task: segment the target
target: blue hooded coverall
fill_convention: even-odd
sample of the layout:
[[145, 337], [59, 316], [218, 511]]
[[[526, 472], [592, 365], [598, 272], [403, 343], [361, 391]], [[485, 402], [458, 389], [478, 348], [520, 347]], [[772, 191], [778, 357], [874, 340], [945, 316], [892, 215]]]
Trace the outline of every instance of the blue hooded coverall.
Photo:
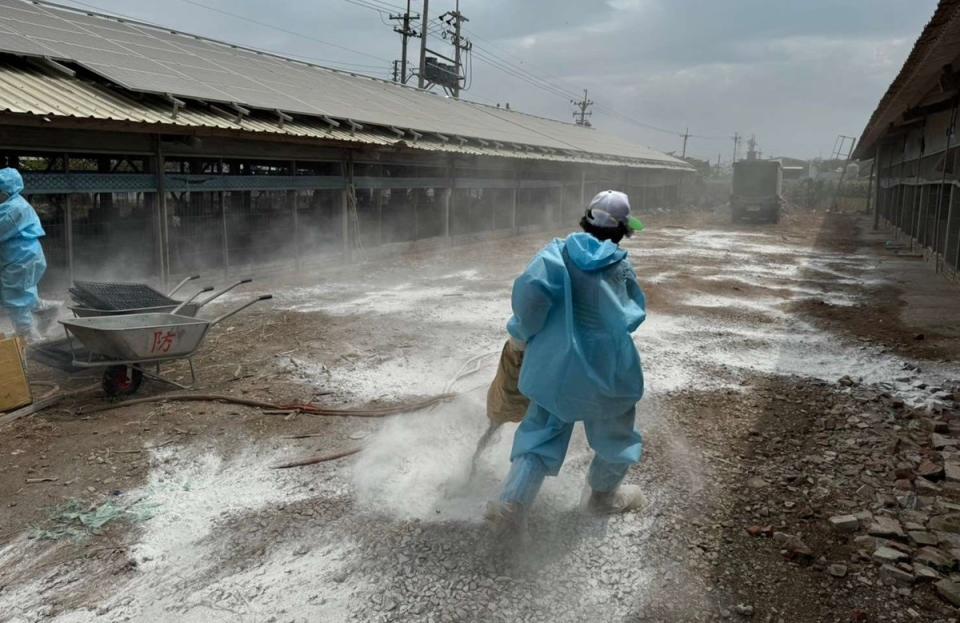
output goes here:
[[645, 299], [625, 250], [610, 241], [601, 242], [588, 233], [573, 233], [565, 240], [555, 239], [536, 256], [514, 284], [512, 296], [513, 316], [506, 327], [512, 338], [526, 344], [518, 389], [531, 400], [528, 411], [516, 432], [511, 455], [512, 465], [500, 501], [530, 507], [546, 475], [556, 475], [562, 465], [575, 422], [583, 421], [588, 441], [596, 453], [587, 476], [593, 491], [610, 492], [617, 488], [630, 466], [640, 460], [643, 440], [634, 427], [636, 402], [643, 396], [644, 386], [640, 357], [630, 335], [645, 320]]
[[0, 192], [7, 196], [0, 205], [0, 304], [7, 311], [17, 332], [21, 334], [29, 332], [33, 323], [32, 312], [39, 304], [38, 285], [46, 269], [46, 261], [39, 239], [45, 235], [38, 216], [34, 209], [21, 195], [24, 185], [20, 173], [14, 168], [2, 168], [0, 172]]

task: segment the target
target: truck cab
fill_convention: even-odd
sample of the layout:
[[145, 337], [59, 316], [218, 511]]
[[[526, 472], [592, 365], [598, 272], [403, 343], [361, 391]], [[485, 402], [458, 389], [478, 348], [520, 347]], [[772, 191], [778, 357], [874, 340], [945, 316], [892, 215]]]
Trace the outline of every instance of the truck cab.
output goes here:
[[733, 223], [746, 221], [775, 223], [779, 221], [782, 198], [782, 166], [779, 160], [767, 160], [750, 159], [736, 162], [733, 168], [733, 191], [730, 202]]

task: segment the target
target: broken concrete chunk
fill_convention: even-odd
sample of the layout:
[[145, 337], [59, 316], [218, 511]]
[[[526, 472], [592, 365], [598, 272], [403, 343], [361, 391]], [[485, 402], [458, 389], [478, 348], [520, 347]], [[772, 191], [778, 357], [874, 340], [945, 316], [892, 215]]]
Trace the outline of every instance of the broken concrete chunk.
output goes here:
[[944, 464], [944, 470], [945, 476], [947, 481], [954, 482], [960, 482], [960, 463], [954, 462], [949, 462]]
[[924, 460], [917, 468], [916, 471], [917, 475], [930, 480], [940, 480], [944, 475], [945, 467], [928, 460]]
[[832, 564], [827, 567], [827, 572], [832, 576], [836, 577], [841, 578], [846, 576], [848, 570], [846, 565], [840, 564]]
[[911, 541], [917, 545], [922, 547], [925, 546], [935, 546], [939, 544], [939, 539], [934, 535], [925, 531], [910, 531], [908, 535]]
[[957, 440], [939, 433], [931, 433], [931, 442], [935, 449], [939, 449], [950, 446], [953, 446], [957, 444]]
[[947, 549], [960, 548], [960, 534], [944, 532], [942, 531], [937, 531], [933, 534], [937, 537], [939, 545], [944, 547]]
[[928, 524], [928, 529], [955, 534], [960, 534], [960, 515], [956, 514], [948, 514], [946, 515], [942, 515], [931, 518]]
[[882, 546], [877, 548], [873, 554], [874, 561], [875, 560], [882, 563], [894, 563], [909, 559], [909, 555], [905, 553], [886, 546]]
[[885, 584], [906, 587], [912, 586], [915, 580], [914, 575], [911, 573], [889, 564], [884, 564], [880, 570], [881, 581]]
[[913, 572], [917, 582], [935, 582], [943, 578], [937, 571], [930, 567], [919, 563], [913, 563]]
[[858, 530], [860, 525], [859, 519], [853, 515], [838, 515], [829, 518], [829, 522], [833, 528], [841, 531], [850, 532]]
[[925, 564], [941, 571], [948, 572], [954, 568], [956, 561], [952, 556], [936, 548], [927, 546], [920, 549], [914, 556], [914, 561], [918, 563]]
[[904, 538], [906, 536], [900, 523], [897, 519], [891, 517], [881, 516], [877, 516], [867, 529], [868, 534], [875, 536], [886, 537]]
[[947, 579], [936, 582], [935, 586], [938, 594], [944, 599], [956, 607], [960, 607], [960, 583], [959, 583]]

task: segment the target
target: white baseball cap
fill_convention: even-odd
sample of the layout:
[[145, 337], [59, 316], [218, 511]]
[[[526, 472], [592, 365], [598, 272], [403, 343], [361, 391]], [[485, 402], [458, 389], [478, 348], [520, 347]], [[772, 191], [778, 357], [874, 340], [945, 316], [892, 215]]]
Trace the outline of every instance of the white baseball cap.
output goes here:
[[641, 221], [631, 215], [631, 210], [628, 196], [624, 192], [613, 190], [605, 190], [597, 194], [591, 201], [588, 207], [586, 217], [588, 222], [595, 226], [605, 228], [615, 228], [618, 223], [623, 225], [630, 231], [642, 231], [645, 226]]

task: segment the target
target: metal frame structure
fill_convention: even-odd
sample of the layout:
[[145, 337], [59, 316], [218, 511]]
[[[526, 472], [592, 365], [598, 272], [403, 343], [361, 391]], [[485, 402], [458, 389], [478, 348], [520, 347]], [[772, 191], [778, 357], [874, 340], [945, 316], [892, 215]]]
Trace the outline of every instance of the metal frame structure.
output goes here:
[[859, 159], [873, 158], [876, 175], [873, 203], [875, 228], [888, 227], [897, 243], [893, 246], [908, 248], [934, 263], [935, 269], [960, 279], [960, 204], [960, 164], [958, 158], [957, 124], [960, 107], [960, 5], [954, 0], [941, 0], [935, 13], [916, 42], [902, 69], [881, 100], [866, 126], [854, 154]]
[[[586, 198], [607, 186], [627, 189], [639, 210], [675, 202], [683, 171], [597, 166], [526, 159], [511, 161], [476, 156], [406, 153], [394, 150], [317, 148], [313, 155], [301, 146], [259, 141], [252, 145], [206, 136], [198, 146], [175, 134], [127, 135], [106, 129], [73, 130], [45, 128], [40, 132], [0, 113], [0, 145], [19, 145], [0, 151], [1, 163], [22, 169], [27, 197], [38, 211], [48, 234], [44, 244], [50, 266], [46, 286], [62, 290], [74, 279], [117, 278], [167, 284], [185, 274], [222, 272], [223, 276], [281, 270], [301, 270], [318, 263], [349, 261], [357, 253], [389, 253], [411, 244], [449, 244], [575, 224]], [[112, 143], [153, 145], [153, 154], [139, 149], [113, 151]], [[97, 152], [77, 151], [79, 144], [98, 145]], [[250, 157], [256, 151], [271, 157]]]

